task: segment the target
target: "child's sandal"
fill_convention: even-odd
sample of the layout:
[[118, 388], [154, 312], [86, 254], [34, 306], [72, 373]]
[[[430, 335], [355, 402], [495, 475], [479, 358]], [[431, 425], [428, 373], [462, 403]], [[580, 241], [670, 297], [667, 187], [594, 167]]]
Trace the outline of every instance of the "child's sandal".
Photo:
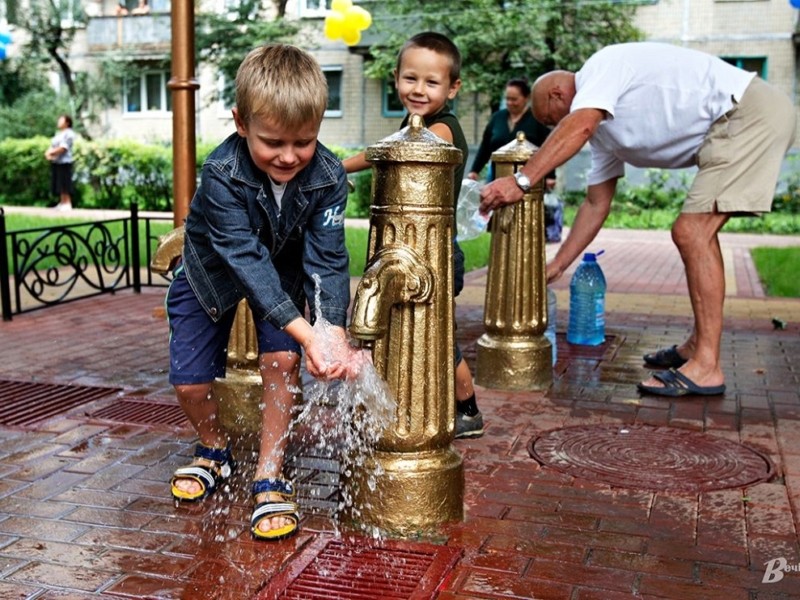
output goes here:
[[[291, 482], [278, 478], [270, 478], [254, 481], [252, 491], [253, 495], [265, 493], [276, 494], [281, 497], [281, 501], [265, 501], [256, 504], [251, 519], [251, 531], [254, 539], [275, 541], [292, 536], [298, 531], [300, 518], [297, 503], [289, 499], [295, 496], [294, 486]], [[258, 525], [265, 520], [280, 516], [288, 518], [291, 523], [282, 527], [266, 531], [259, 529]]]
[[[230, 477], [236, 468], [236, 464], [232, 457], [230, 444], [224, 449], [214, 448], [201, 444], [197, 444], [194, 455], [195, 459], [203, 459], [209, 461], [211, 465], [199, 464], [193, 464], [179, 468], [175, 471], [171, 480], [171, 494], [176, 501], [194, 502], [202, 500], [216, 491], [217, 487]], [[190, 493], [182, 490], [174, 485], [181, 480], [193, 480], [200, 486], [200, 492]]]

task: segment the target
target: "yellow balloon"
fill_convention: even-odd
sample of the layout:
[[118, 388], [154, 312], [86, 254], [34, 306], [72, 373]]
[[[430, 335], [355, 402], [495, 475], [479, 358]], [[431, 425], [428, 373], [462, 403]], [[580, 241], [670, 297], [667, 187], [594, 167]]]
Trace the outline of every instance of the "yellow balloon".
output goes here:
[[324, 33], [327, 38], [334, 41], [342, 38], [345, 27], [345, 18], [339, 13], [332, 13], [326, 16], [324, 24]]
[[345, 14], [345, 20], [352, 24], [353, 27], [358, 30], [362, 30], [366, 29], [370, 26], [372, 21], [371, 14], [363, 8], [359, 6], [352, 6]]
[[333, 0], [331, 4], [331, 10], [334, 12], [338, 12], [343, 14], [352, 7], [352, 0]]
[[344, 31], [342, 36], [343, 40], [347, 45], [351, 46], [355, 45], [360, 41], [361, 37], [361, 33], [356, 29], [351, 28]]

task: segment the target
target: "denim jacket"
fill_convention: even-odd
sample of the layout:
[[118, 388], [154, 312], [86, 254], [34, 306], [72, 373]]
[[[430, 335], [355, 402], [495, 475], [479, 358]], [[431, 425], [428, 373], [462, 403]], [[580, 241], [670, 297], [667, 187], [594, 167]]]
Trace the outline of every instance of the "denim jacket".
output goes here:
[[201, 180], [186, 220], [183, 263], [187, 279], [201, 304], [214, 322], [246, 297], [255, 319], [265, 319], [280, 329], [305, 312], [306, 300], [315, 298], [314, 274], [319, 276], [321, 311], [311, 306], [312, 316], [321, 316], [334, 325], [344, 326], [350, 298], [348, 259], [344, 235], [344, 214], [347, 196], [346, 175], [340, 160], [319, 142], [311, 162], [285, 187], [280, 215], [266, 174], [257, 169], [250, 156], [246, 141], [234, 133], [211, 153], [203, 166]]

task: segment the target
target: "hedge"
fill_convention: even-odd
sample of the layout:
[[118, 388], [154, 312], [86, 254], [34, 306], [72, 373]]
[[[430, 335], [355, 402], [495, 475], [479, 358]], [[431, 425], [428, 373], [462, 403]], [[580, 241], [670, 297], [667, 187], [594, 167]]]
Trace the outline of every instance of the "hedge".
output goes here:
[[[74, 148], [74, 178], [76, 190], [73, 200], [76, 206], [86, 208], [128, 209], [133, 201], [138, 203], [140, 210], [172, 211], [172, 150], [168, 145], [146, 144], [131, 140], [109, 140], [89, 141], [78, 138]], [[0, 203], [19, 206], [48, 206], [56, 201], [50, 194], [50, 165], [43, 155], [51, 140], [43, 135], [26, 139], [7, 139], [0, 141], [0, 199]], [[349, 217], [368, 217], [372, 173], [365, 171], [350, 176], [357, 189], [349, 195], [347, 213]], [[196, 148], [196, 167], [198, 175], [206, 157], [216, 147], [215, 143], [199, 142]], [[340, 148], [331, 148], [341, 159], [354, 152]]]

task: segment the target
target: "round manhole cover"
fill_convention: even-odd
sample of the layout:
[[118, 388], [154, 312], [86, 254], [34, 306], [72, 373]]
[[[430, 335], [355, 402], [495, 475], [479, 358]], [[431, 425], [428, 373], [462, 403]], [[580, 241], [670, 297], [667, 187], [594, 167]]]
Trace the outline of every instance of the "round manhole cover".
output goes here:
[[604, 424], [591, 426], [577, 426], [548, 431], [530, 441], [528, 447], [529, 454], [542, 464], [573, 476], [620, 487], [656, 491], [700, 492], [741, 487], [769, 480], [775, 471], [768, 457], [743, 445], [702, 433], [673, 428], [638, 425], [627, 426]]

